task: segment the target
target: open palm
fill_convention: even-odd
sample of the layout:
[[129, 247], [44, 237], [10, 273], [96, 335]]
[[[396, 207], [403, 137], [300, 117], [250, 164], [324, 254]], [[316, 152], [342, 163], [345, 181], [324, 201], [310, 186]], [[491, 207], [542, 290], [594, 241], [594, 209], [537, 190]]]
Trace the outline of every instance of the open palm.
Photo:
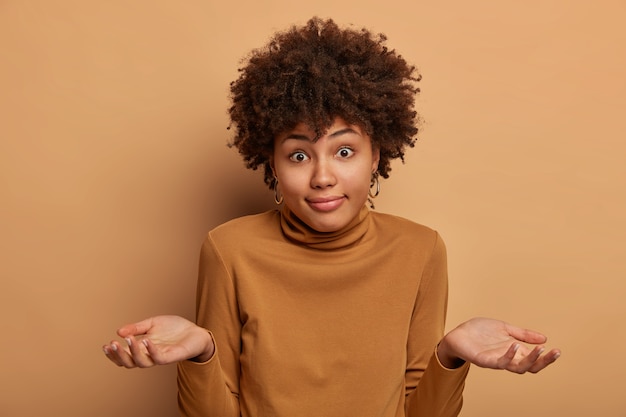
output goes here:
[[559, 349], [554, 349], [544, 354], [545, 349], [543, 345], [547, 340], [546, 336], [536, 331], [520, 328], [499, 320], [484, 318], [473, 318], [457, 327], [445, 336], [440, 345], [439, 353], [444, 357], [456, 357], [484, 368], [503, 369], [518, 373], [530, 372], [534, 373], [538, 372], [556, 360], [560, 355]]
[[120, 366], [130, 368], [139, 367], [144, 368], [153, 366], [173, 363], [201, 356], [210, 357], [214, 349], [212, 339], [206, 330], [179, 316], [165, 315], [153, 317], [136, 323], [125, 325], [117, 331], [118, 335], [126, 340], [126, 347], [114, 340], [102, 348], [110, 360]]

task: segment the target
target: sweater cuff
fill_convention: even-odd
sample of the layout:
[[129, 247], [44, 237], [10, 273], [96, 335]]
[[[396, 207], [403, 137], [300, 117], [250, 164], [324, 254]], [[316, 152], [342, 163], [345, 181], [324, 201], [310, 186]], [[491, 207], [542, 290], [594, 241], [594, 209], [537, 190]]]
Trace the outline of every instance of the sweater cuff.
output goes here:
[[217, 356], [217, 344], [215, 343], [215, 339], [213, 334], [210, 330], [206, 330], [209, 334], [211, 338], [212, 342], [214, 346], [214, 350], [212, 356], [207, 360], [203, 362], [200, 362], [192, 360], [193, 358], [185, 360], [180, 362], [181, 365], [186, 364], [191, 367], [196, 366], [200, 366], [207, 365], [214, 361], [214, 360]]
[[435, 357], [431, 359], [431, 365], [433, 363], [432, 362], [436, 362], [438, 368], [444, 371], [451, 372], [457, 372], [462, 371], [463, 373], [467, 373], [467, 371], [470, 365], [470, 363], [466, 361], [460, 366], [455, 368], [449, 368], [443, 365], [440, 361], [438, 355], [438, 344], [435, 348], [433, 356]]

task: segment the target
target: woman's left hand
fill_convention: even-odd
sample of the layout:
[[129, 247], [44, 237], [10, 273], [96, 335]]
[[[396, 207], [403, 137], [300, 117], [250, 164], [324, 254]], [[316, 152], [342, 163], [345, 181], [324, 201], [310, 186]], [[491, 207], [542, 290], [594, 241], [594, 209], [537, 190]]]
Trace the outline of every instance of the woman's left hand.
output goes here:
[[561, 353], [559, 349], [555, 349], [545, 352], [544, 344], [547, 340], [546, 336], [535, 331], [520, 328], [498, 320], [483, 318], [473, 318], [457, 327], [444, 336], [438, 347], [438, 356], [441, 363], [448, 368], [458, 367], [464, 360], [483, 368], [502, 369], [521, 374], [528, 372], [535, 373], [540, 371], [558, 359]]

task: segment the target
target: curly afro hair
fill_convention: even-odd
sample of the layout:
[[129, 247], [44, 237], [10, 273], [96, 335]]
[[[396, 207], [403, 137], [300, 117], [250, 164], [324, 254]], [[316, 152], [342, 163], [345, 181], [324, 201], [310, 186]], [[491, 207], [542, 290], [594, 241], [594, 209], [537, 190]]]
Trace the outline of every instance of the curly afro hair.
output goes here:
[[314, 17], [301, 27], [294, 26], [286, 31], [276, 33], [266, 47], [252, 51], [243, 68], [239, 69], [240, 77], [230, 85], [232, 105], [229, 109], [231, 126], [235, 125], [235, 136], [230, 146], [235, 146], [243, 157], [248, 168], [264, 167], [266, 184], [273, 188], [273, 176], [269, 162], [272, 154], [275, 136], [302, 123], [309, 125], [319, 138], [332, 124], [335, 117], [342, 117], [347, 123], [359, 125], [372, 138], [373, 146], [380, 148], [380, 161], [377, 173], [388, 179], [391, 159], [403, 159], [406, 146], [413, 147], [418, 128], [419, 117], [414, 109], [415, 96], [420, 91], [416, 85], [421, 78], [415, 67], [410, 65], [399, 55], [385, 46], [386, 36], [382, 34], [374, 35], [368, 30], [341, 29], [333, 20]]

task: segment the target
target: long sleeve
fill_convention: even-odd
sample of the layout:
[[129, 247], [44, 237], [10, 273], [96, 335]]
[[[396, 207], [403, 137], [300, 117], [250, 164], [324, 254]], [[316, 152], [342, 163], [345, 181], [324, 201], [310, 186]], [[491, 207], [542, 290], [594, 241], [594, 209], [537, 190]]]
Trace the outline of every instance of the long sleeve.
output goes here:
[[298, 219], [287, 222], [287, 214], [274, 211], [233, 220], [211, 231], [202, 248], [197, 297], [197, 323], [210, 332], [216, 344], [216, 354], [205, 363], [183, 362], [178, 365], [180, 414], [187, 417], [276, 417], [306, 416], [451, 417], [458, 414], [467, 367], [449, 371], [440, 365], [433, 353], [443, 334], [447, 297], [447, 275], [445, 246], [433, 230], [398, 217], [367, 212], [352, 225], [332, 236], [298, 228]]
[[226, 267], [209, 234], [202, 248], [200, 262], [196, 306], [197, 324], [210, 331], [216, 346], [216, 350], [212, 358], [204, 363], [185, 361], [178, 364], [179, 409], [182, 416], [189, 417], [236, 417], [240, 416], [239, 405], [239, 360], [241, 341], [241, 326], [234, 283], [230, 272]]
[[407, 395], [405, 409], [407, 417], [455, 417], [461, 411], [464, 382], [469, 369], [469, 363], [457, 369], [447, 369], [440, 364], [436, 355], [436, 345], [442, 339], [445, 324], [448, 290], [446, 248], [438, 234], [431, 255], [424, 269], [410, 326], [407, 350], [407, 369], [405, 379]]

